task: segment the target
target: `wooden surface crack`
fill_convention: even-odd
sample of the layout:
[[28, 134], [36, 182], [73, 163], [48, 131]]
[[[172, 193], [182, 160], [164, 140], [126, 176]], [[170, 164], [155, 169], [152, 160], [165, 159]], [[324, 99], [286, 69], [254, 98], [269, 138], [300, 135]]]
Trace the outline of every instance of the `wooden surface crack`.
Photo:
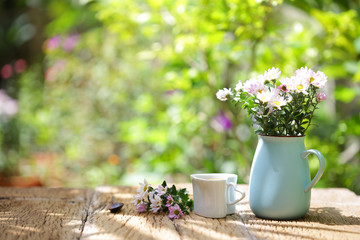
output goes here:
[[86, 199], [88, 200], [87, 203], [85, 211], [86, 211], [85, 217], [82, 219], [82, 223], [80, 227], [80, 234], [78, 239], [81, 239], [83, 232], [89, 216], [90, 212], [90, 208], [94, 198], [95, 192], [91, 190], [88, 191], [91, 191], [90, 196]]
[[177, 224], [176, 221], [172, 220], [172, 221], [174, 225], [174, 227], [179, 236], [179, 239], [183, 240], [182, 239], [182, 237]]

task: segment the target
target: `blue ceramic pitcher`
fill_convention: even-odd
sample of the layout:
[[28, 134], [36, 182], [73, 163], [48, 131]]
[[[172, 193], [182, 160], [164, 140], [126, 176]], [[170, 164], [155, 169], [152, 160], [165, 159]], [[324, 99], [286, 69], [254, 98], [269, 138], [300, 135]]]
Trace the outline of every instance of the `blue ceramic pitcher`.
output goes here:
[[[311, 189], [318, 181], [322, 175], [325, 169], [325, 160], [322, 154], [316, 150], [305, 150], [304, 137], [259, 136], [258, 135], [258, 143], [252, 165], [250, 176], [250, 184], [249, 197], [251, 210], [259, 217], [269, 219], [296, 219], [304, 216], [307, 212], [310, 206]], [[319, 161], [319, 169], [313, 180], [310, 179], [310, 172], [307, 157], [310, 154], [315, 154]]]

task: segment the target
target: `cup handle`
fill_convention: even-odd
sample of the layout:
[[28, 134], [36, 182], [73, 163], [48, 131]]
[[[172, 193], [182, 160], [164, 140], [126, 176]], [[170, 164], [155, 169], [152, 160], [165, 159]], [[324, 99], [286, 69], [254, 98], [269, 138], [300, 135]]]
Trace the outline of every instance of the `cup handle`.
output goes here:
[[319, 180], [323, 174], [325, 169], [325, 159], [321, 153], [317, 150], [311, 149], [303, 152], [301, 156], [303, 158], [308, 158], [306, 157], [310, 154], [315, 154], [319, 161], [319, 169], [317, 173], [311, 182], [305, 188], [305, 193], [309, 191]]
[[241, 191], [239, 188], [238, 189], [234, 183], [228, 183], [227, 186], [227, 194], [230, 187], [233, 187], [235, 191], [240, 193], [241, 195], [241, 197], [233, 202], [229, 203], [226, 204], [229, 205], [233, 205], [237, 203], [242, 200], [245, 196], [245, 192]]

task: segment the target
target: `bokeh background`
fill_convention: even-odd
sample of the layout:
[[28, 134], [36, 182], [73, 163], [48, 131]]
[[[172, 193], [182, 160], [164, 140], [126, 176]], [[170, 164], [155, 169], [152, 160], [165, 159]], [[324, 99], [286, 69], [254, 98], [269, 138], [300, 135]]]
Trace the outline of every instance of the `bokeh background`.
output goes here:
[[[301, 1], [259, 0], [39, 0], [0, 0], [0, 7], [0, 185], [31, 185], [85, 187], [107, 184], [135, 184], [144, 177], [154, 183], [166, 179], [173, 182], [190, 182], [189, 174], [197, 172], [231, 172], [239, 175], [239, 183], [247, 183], [257, 140], [245, 111], [232, 104], [218, 101], [214, 95], [220, 87], [234, 87], [238, 80], [245, 80], [272, 67], [279, 67], [284, 75], [291, 76], [297, 68], [304, 66], [323, 71], [328, 76], [327, 101], [321, 103], [314, 119], [315, 125], [307, 132], [306, 147], [321, 150], [327, 161], [326, 171], [316, 187], [346, 187], [360, 194], [360, 19], [360, 0], [307, 0]], [[316, 173], [318, 166], [316, 159], [309, 159], [312, 176]]]

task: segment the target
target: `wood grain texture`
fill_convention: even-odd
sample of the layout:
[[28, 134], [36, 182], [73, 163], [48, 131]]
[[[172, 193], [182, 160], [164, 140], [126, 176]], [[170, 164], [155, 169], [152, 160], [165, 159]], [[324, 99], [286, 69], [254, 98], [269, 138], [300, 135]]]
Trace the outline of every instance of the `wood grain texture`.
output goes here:
[[62, 189], [40, 188], [31, 188], [27, 189], [19, 188], [0, 188], [0, 239], [78, 239], [80, 238], [87, 215], [87, 211], [89, 207], [91, 195], [94, 190], [80, 189]]
[[[0, 188], [0, 239], [142, 239], [164, 239], [168, 240], [177, 239], [204, 239], [208, 240], [225, 239], [360, 239], [360, 197], [346, 189], [316, 189], [312, 190], [311, 208], [304, 218], [291, 221], [276, 221], [257, 218], [250, 210], [247, 196], [236, 208], [236, 213], [221, 219], [204, 218], [193, 213], [180, 219], [170, 220], [166, 214], [138, 213], [132, 203], [133, 196], [136, 192], [136, 187], [117, 187], [103, 186], [93, 190], [81, 189], [60, 189], [38, 188], [26, 189]], [[116, 200], [125, 204], [120, 213], [114, 214], [110, 213], [108, 208], [111, 204], [111, 196], [115, 196]], [[177, 184], [177, 188], [186, 187], [192, 193], [191, 184]], [[248, 185], [238, 185], [242, 189], [248, 194]]]
[[[346, 189], [313, 189], [311, 208], [304, 218], [291, 221], [280, 221], [266, 220], [258, 218], [251, 212], [247, 197], [237, 206], [236, 213], [221, 219], [204, 218], [193, 213], [180, 219], [170, 220], [165, 214], [137, 213], [131, 202], [136, 191], [136, 187], [98, 187], [94, 196], [94, 201], [90, 208], [90, 213], [81, 239], [205, 239], [209, 240], [216, 239], [360, 239], [360, 197]], [[120, 214], [111, 214], [107, 209], [110, 204], [112, 195], [125, 204]], [[177, 187], [186, 187], [192, 193], [191, 184], [178, 184]], [[248, 193], [248, 185], [238, 185], [244, 190]]]

